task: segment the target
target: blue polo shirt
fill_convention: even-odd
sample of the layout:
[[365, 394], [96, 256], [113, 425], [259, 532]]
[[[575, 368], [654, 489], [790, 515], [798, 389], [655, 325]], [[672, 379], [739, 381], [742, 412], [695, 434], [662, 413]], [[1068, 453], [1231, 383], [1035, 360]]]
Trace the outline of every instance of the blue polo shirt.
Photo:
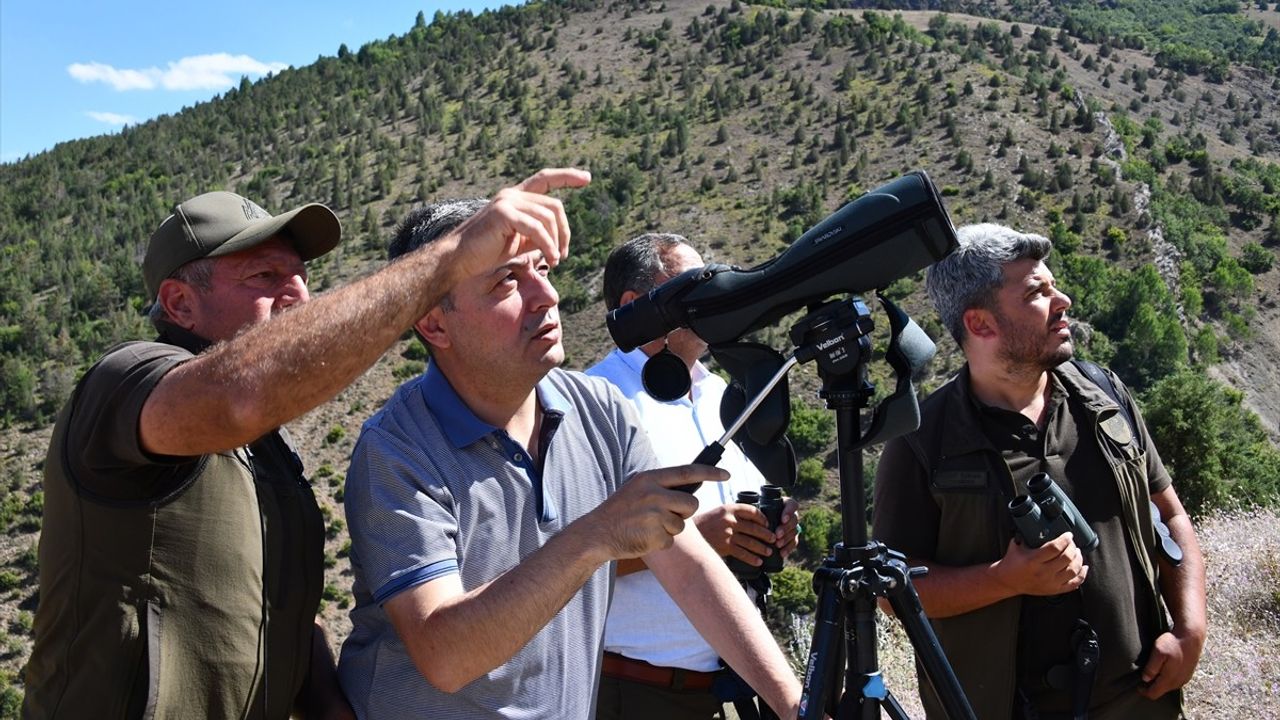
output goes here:
[[386, 600], [407, 589], [447, 574], [458, 574], [465, 589], [478, 588], [519, 563], [567, 525], [599, 505], [631, 475], [659, 465], [631, 407], [610, 384], [580, 374], [553, 369], [535, 388], [544, 415], [541, 463], [533, 463], [519, 442], [475, 416], [432, 362], [423, 375], [403, 385], [363, 429], [353, 455], [345, 490], [345, 509], [351, 533], [356, 606], [351, 614], [353, 629], [342, 649], [338, 672], [345, 692], [361, 718], [588, 718], [592, 715], [604, 624], [610, 597], [611, 564], [602, 565], [562, 610], [509, 661], [452, 695], [436, 690], [418, 673], [382, 607]]

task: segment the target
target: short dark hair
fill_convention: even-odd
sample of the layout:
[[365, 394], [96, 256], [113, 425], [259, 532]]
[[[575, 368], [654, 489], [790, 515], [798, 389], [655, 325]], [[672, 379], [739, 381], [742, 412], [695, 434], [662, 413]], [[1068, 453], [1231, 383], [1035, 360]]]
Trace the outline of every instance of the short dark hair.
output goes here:
[[435, 240], [451, 231], [481, 210], [489, 201], [483, 198], [463, 198], [439, 201], [413, 209], [400, 224], [388, 247], [388, 258], [394, 260]]
[[[462, 199], [449, 199], [421, 206], [411, 210], [398, 227], [388, 246], [388, 260], [393, 261], [404, 255], [428, 244], [451, 231], [481, 210], [489, 202], [483, 198], [466, 198]], [[438, 305], [447, 312], [453, 310], [454, 306], [450, 295], [446, 294]], [[427, 351], [431, 353], [431, 345], [414, 327], [414, 333]]]
[[646, 233], [629, 240], [611, 252], [606, 262], [603, 283], [603, 292], [607, 310], [613, 310], [620, 306], [622, 294], [629, 291], [644, 295], [656, 286], [656, 278], [661, 274], [673, 275], [667, 261], [668, 250], [679, 245], [688, 245], [687, 239], [680, 235], [667, 233]]

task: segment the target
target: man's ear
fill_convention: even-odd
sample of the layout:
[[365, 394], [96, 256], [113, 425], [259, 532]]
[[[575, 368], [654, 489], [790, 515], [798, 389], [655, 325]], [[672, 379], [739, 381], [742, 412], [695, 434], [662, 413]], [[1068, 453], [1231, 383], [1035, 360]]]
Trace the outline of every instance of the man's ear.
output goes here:
[[187, 283], [171, 278], [164, 280], [158, 290], [156, 302], [160, 304], [171, 323], [187, 330], [192, 330], [195, 325], [195, 319], [194, 296], [197, 290]]
[[415, 329], [433, 348], [447, 348], [451, 345], [445, 312], [438, 306], [433, 308], [413, 325]]
[[995, 338], [998, 334], [998, 327], [993, 313], [985, 309], [979, 308], [972, 308], [963, 312], [962, 321], [967, 335], [975, 339], [990, 340]]
[[626, 305], [633, 301], [641, 295], [633, 290], [628, 290], [623, 292], [619, 299], [618, 307]]

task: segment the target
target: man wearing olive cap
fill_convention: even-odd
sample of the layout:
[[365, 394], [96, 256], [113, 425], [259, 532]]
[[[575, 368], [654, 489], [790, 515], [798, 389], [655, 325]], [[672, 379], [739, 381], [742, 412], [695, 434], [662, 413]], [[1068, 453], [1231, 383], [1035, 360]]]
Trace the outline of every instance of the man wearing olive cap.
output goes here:
[[338, 220], [324, 205], [308, 205], [274, 217], [251, 201], [229, 192], [206, 193], [179, 204], [151, 237], [142, 267], [158, 338], [114, 347], [87, 372], [58, 416], [45, 464], [45, 504], [40, 551], [40, 602], [35, 621], [35, 646], [27, 669], [24, 718], [122, 717], [287, 718], [296, 710], [307, 716], [349, 717], [351, 713], [337, 686], [327, 643], [315, 620], [323, 579], [323, 521], [283, 424], [328, 400], [365, 370], [463, 276], [512, 256], [538, 249], [554, 263], [567, 251], [569, 232], [562, 205], [544, 194], [554, 188], [582, 186], [590, 177], [581, 171], [551, 169], [498, 193], [482, 211], [443, 240], [361, 280], [308, 303], [305, 262], [331, 250], [341, 238]]

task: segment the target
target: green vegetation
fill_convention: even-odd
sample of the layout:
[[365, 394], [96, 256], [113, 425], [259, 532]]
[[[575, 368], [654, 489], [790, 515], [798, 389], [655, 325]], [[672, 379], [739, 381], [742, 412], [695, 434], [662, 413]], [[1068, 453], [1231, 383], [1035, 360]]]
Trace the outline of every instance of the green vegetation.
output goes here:
[[[1280, 32], [1242, 14], [1242, 4], [1234, 0], [1115, 0], [1106, 4], [1085, 0], [1064, 0], [1056, 3], [1010, 3], [1010, 11], [1014, 19], [1064, 28], [1057, 40], [1064, 50], [1071, 50], [1077, 40], [1107, 48], [1143, 49], [1152, 54], [1158, 66], [1193, 75], [1202, 75], [1213, 82], [1222, 82], [1230, 78], [1230, 63], [1244, 64], [1271, 71], [1280, 69]], [[958, 7], [981, 15], [989, 4], [976, 0], [960, 0]]]
[[800, 400], [794, 400], [791, 409], [791, 420], [787, 433], [799, 457], [808, 457], [826, 450], [834, 440], [835, 420], [831, 412], [823, 408], [813, 407]]
[[324, 440], [325, 444], [330, 445], [334, 445], [341, 441], [346, 436], [346, 431], [343, 426], [335, 424], [329, 430], [326, 434]]
[[[827, 13], [820, 8], [872, 2], [713, 2], [705, 7], [594, 0], [553, 0], [476, 15], [440, 13], [397, 35], [238, 87], [207, 103], [106, 136], [75, 142], [0, 168], [0, 423], [15, 437], [45, 428], [89, 363], [114, 342], [150, 335], [137, 263], [150, 231], [178, 199], [220, 187], [247, 193], [275, 212], [312, 200], [332, 205], [344, 222], [344, 246], [311, 267], [312, 288], [323, 292], [383, 263], [385, 239], [411, 206], [427, 200], [489, 192], [543, 165], [577, 165], [594, 171], [590, 188], [561, 195], [575, 233], [572, 255], [554, 271], [568, 338], [597, 344], [568, 348], [573, 358], [599, 357], [599, 271], [611, 247], [642, 230], [675, 231], [689, 236], [709, 260], [749, 266], [765, 260], [843, 203], [913, 168], [930, 172], [957, 223], [998, 222], [1049, 234], [1056, 246], [1050, 262], [1083, 321], [1080, 353], [1112, 367], [1140, 394], [1156, 443], [1194, 511], [1275, 499], [1274, 448], [1237, 393], [1204, 377], [1209, 364], [1249, 360], [1275, 311], [1274, 255], [1280, 243], [1280, 138], [1274, 33], [1250, 21], [1237, 3], [1137, 0], [1000, 3], [999, 20], [937, 14], [905, 18], [884, 12]], [[835, 431], [831, 412], [805, 404], [815, 380], [798, 372], [790, 436], [801, 460], [796, 495], [805, 503], [801, 552], [775, 583], [776, 605], [802, 612], [813, 605], [808, 572], [838, 537], [840, 518], [824, 489]], [[339, 507], [348, 436], [387, 394], [373, 393], [313, 420], [315, 478], [330, 537], [329, 605], [347, 604], [349, 541]], [[38, 464], [14, 451], [8, 488], [0, 488], [0, 527], [10, 534], [36, 532], [39, 523]], [[940, 354], [920, 387], [938, 387], [959, 363], [915, 277], [885, 289], [940, 343]], [[25, 552], [0, 572], [8, 600], [29, 601], [35, 553]], [[379, 375], [403, 379], [420, 372], [429, 355], [415, 339]], [[945, 5], [989, 17], [992, 3], [976, 0]], [[768, 328], [760, 340], [782, 349], [785, 329]], [[14, 689], [0, 681], [0, 717]]]
[[812, 587], [812, 573], [799, 567], [789, 566], [772, 576], [772, 584], [773, 600], [775, 609], [790, 613], [805, 613], [812, 612], [816, 604], [816, 596]]
[[825, 477], [824, 467], [821, 458], [810, 456], [801, 460], [798, 465], [796, 487], [797, 494], [808, 496], [816, 495], [821, 491]]
[[1255, 415], [1243, 406], [1243, 394], [1193, 371], [1184, 371], [1167, 377], [1155, 385], [1145, 397], [1143, 406], [1153, 439], [1167, 468], [1176, 480], [1178, 493], [1188, 511], [1197, 517], [1215, 509], [1248, 506], [1258, 503], [1274, 503], [1280, 499], [1280, 453], [1271, 443]]
[[841, 541], [841, 519], [839, 514], [831, 508], [823, 505], [815, 505], [803, 513], [801, 522], [803, 529], [800, 539], [800, 546], [806, 557], [815, 562], [820, 562], [829, 552], [835, 543]]

